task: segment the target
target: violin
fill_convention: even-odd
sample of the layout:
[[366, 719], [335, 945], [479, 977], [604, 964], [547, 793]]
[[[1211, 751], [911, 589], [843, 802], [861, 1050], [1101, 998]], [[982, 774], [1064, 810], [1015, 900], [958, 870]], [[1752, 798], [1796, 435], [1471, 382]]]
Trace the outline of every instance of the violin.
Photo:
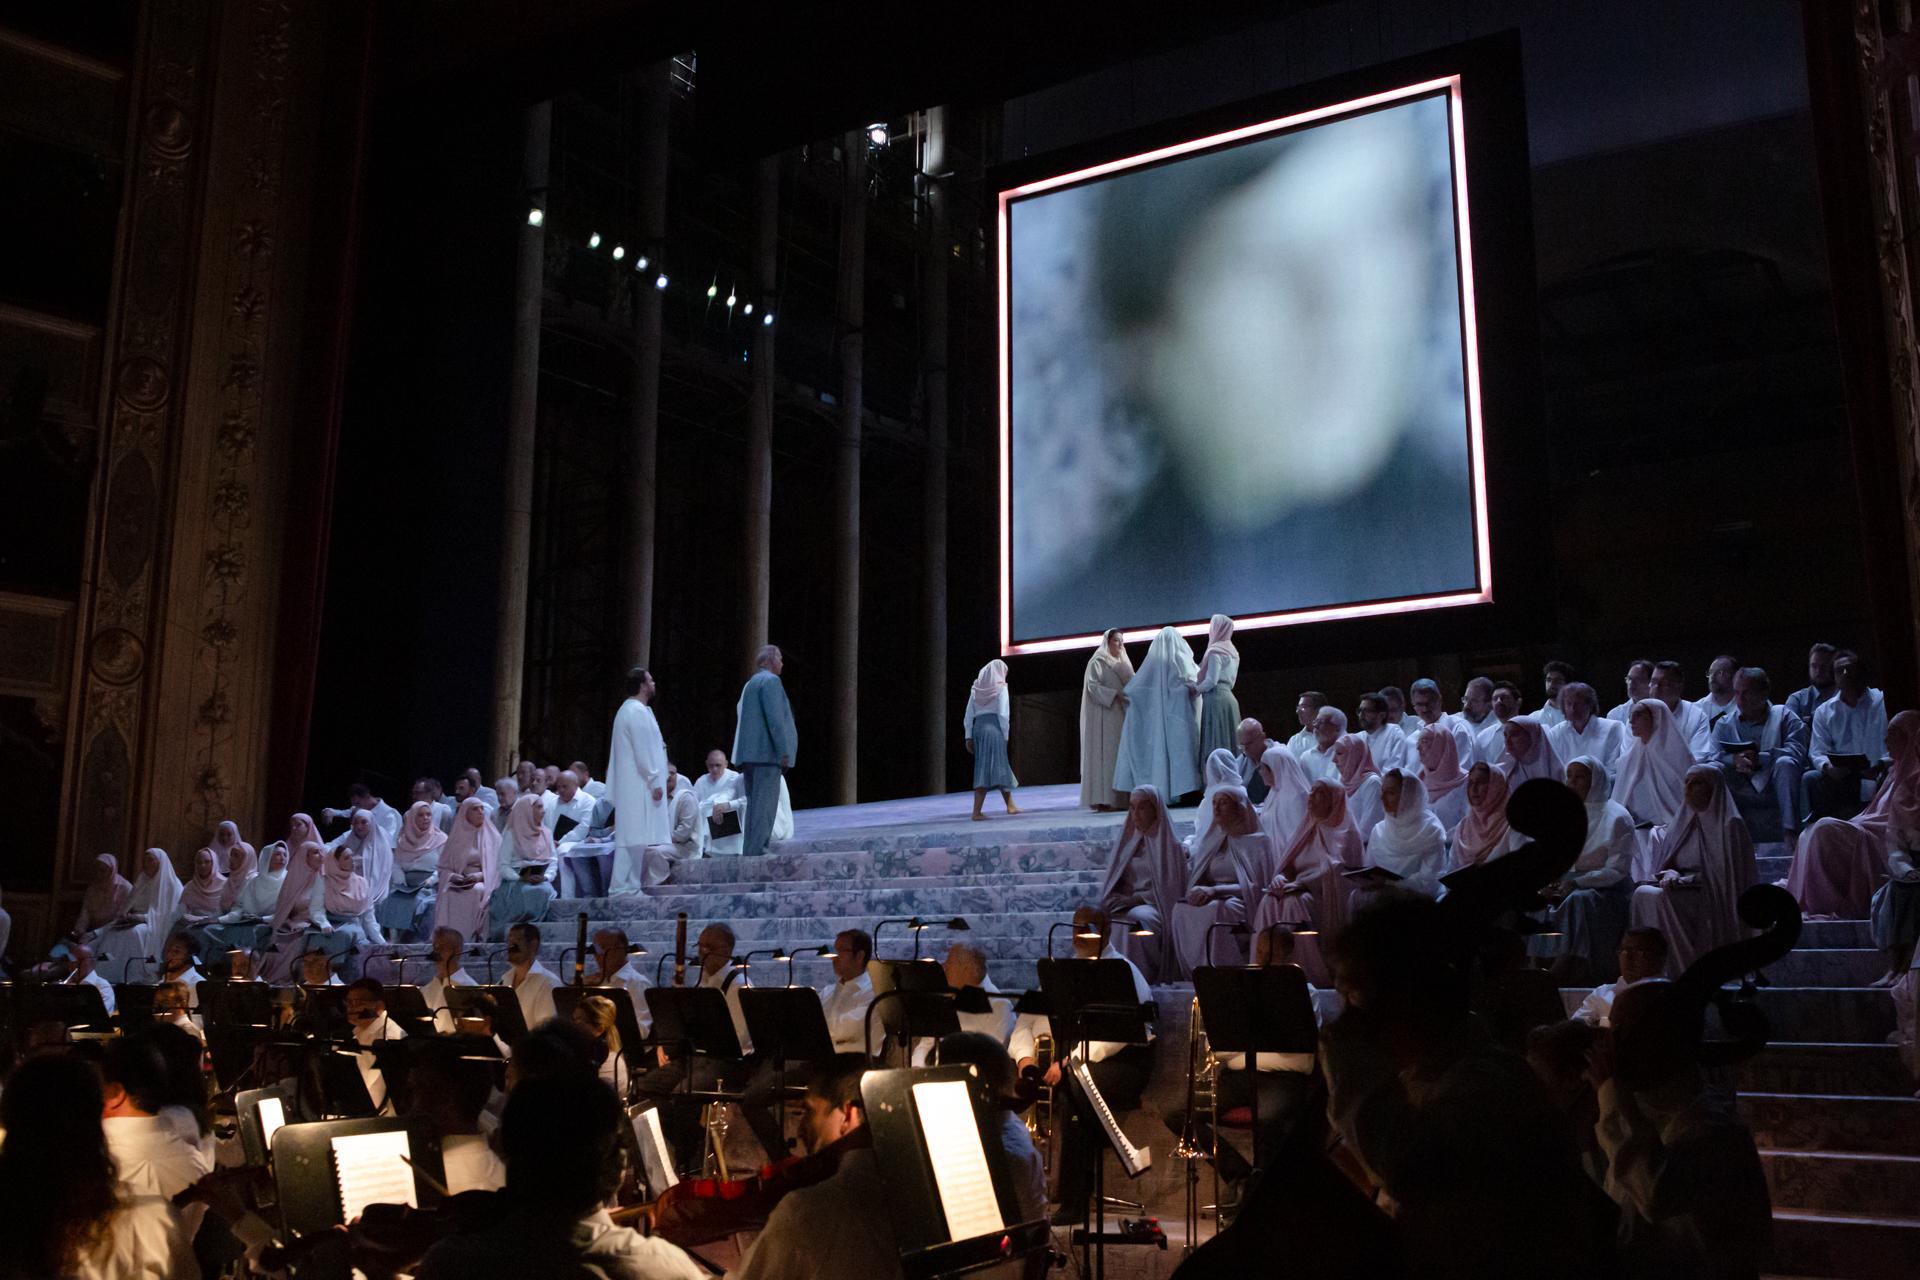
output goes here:
[[763, 1227], [780, 1200], [788, 1193], [823, 1182], [837, 1171], [842, 1157], [846, 1152], [871, 1145], [871, 1133], [863, 1124], [817, 1152], [789, 1157], [764, 1167], [757, 1176], [738, 1180], [699, 1178], [683, 1180], [649, 1203], [613, 1210], [611, 1215], [617, 1224], [632, 1226], [647, 1224], [651, 1233], [685, 1248], [726, 1238], [736, 1232]]

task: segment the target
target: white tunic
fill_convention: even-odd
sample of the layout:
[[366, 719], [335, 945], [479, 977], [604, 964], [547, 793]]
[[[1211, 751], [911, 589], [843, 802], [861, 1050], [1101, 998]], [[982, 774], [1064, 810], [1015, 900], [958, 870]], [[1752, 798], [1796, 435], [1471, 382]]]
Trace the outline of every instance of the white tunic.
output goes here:
[[1595, 715], [1590, 717], [1584, 731], [1576, 731], [1571, 721], [1564, 719], [1547, 731], [1548, 741], [1561, 762], [1571, 762], [1581, 756], [1591, 756], [1611, 769], [1625, 749], [1629, 736], [1626, 725], [1621, 722]]
[[637, 848], [668, 841], [665, 787], [667, 778], [666, 753], [656, 718], [650, 708], [636, 697], [625, 700], [615, 717], [609, 753], [608, 794], [615, 808], [616, 840], [622, 848]]

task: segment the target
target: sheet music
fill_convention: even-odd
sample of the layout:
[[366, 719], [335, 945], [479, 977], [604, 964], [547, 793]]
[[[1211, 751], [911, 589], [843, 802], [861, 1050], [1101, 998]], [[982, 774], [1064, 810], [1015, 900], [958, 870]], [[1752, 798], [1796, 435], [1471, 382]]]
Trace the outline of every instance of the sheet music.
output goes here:
[[955, 1080], [913, 1084], [912, 1092], [951, 1240], [965, 1240], [1001, 1232], [1005, 1228], [981, 1140], [967, 1082]]
[[284, 1109], [281, 1099], [274, 1097], [264, 1097], [258, 1100], [257, 1108], [262, 1137], [263, 1150], [270, 1154], [274, 1134], [285, 1124]]
[[411, 1156], [408, 1133], [403, 1130], [334, 1137], [331, 1142], [335, 1163], [344, 1222], [351, 1223], [371, 1204], [401, 1204], [418, 1208], [413, 1171], [402, 1158]]
[[658, 1108], [650, 1106], [633, 1118], [632, 1122], [643, 1165], [649, 1191], [656, 1196], [679, 1182], [671, 1154], [664, 1138]]
[[1124, 1168], [1130, 1178], [1137, 1177], [1151, 1165], [1151, 1151], [1147, 1148], [1135, 1148], [1120, 1127], [1108, 1104], [1095, 1085], [1089, 1065], [1084, 1058], [1076, 1054], [1071, 1061], [1071, 1070], [1085, 1097], [1090, 1100], [1112, 1147], [1121, 1160]]

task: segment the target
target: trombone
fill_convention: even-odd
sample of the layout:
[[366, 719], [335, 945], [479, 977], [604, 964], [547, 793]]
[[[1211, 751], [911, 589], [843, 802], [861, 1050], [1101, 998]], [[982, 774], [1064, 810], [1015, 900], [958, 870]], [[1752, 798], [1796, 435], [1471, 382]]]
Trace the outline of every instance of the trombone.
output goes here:
[[[1211, 1208], [1216, 1214], [1219, 1200], [1219, 1177], [1213, 1149], [1198, 1142], [1197, 1121], [1203, 1105], [1213, 1122], [1214, 1141], [1218, 1141], [1216, 1065], [1207, 1040], [1199, 1000], [1195, 995], [1190, 1006], [1186, 1100], [1182, 1130], [1173, 1150], [1174, 1157], [1184, 1161], [1186, 1174], [1184, 1220], [1186, 1236], [1183, 1254], [1191, 1254], [1198, 1246], [1199, 1221], [1204, 1212]], [[1214, 1205], [1204, 1206], [1200, 1203], [1198, 1162], [1203, 1160], [1214, 1166]]]

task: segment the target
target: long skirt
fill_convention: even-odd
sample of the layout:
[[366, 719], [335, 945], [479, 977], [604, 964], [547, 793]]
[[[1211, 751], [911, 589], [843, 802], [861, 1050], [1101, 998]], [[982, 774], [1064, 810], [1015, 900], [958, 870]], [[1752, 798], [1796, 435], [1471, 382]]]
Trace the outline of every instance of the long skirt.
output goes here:
[[1583, 964], [1582, 976], [1596, 985], [1614, 980], [1618, 976], [1617, 953], [1622, 933], [1627, 928], [1632, 896], [1631, 886], [1624, 883], [1609, 888], [1572, 890], [1551, 913], [1560, 930], [1561, 937], [1544, 936], [1533, 939], [1539, 945], [1534, 954], [1576, 956]]
[[[1171, 930], [1178, 958], [1188, 973], [1205, 965], [1237, 965], [1246, 963], [1248, 954], [1247, 940], [1223, 926], [1245, 922], [1247, 914], [1243, 900], [1236, 895], [1198, 907], [1182, 902], [1174, 906]], [[1224, 927], [1211, 929], [1216, 923]]]
[[403, 889], [391, 889], [375, 908], [377, 921], [390, 940], [398, 942], [412, 941], [424, 936], [432, 920], [435, 894], [434, 879], [430, 874], [422, 883]]
[[520, 879], [517, 874], [509, 875], [503, 873], [500, 884], [493, 892], [488, 910], [490, 928], [495, 937], [504, 937], [508, 926], [521, 921], [538, 922], [548, 918], [552, 903], [557, 899], [557, 891], [549, 881], [529, 883]]
[[1231, 684], [1217, 684], [1201, 696], [1198, 738], [1198, 760], [1204, 773], [1204, 764], [1214, 749], [1221, 749], [1237, 753], [1237, 731], [1242, 715]]
[[1785, 886], [1800, 904], [1805, 915], [1815, 918], [1856, 919], [1866, 918], [1877, 887], [1886, 877], [1887, 859], [1878, 840], [1853, 822], [1824, 817], [1802, 833], [1795, 849]]
[[1667, 940], [1669, 947], [1665, 976], [1676, 979], [1701, 956], [1718, 945], [1718, 940], [1735, 936], [1740, 928], [1739, 921], [1715, 921], [1712, 917], [1715, 908], [1712, 895], [1703, 888], [1664, 889], [1653, 885], [1643, 885], [1635, 888], [1630, 901], [1629, 919], [1632, 927], [1657, 927]]
[[435, 926], [457, 930], [469, 943], [488, 938], [488, 894], [482, 885], [464, 890], [452, 889], [437, 895], [435, 903]]
[[998, 714], [984, 714], [975, 716], [971, 726], [971, 740], [973, 744], [973, 789], [1012, 790], [1018, 786], [1008, 758], [1004, 723]]
[[1920, 881], [1889, 880], [1873, 893], [1871, 901], [1871, 932], [1875, 945], [1885, 950], [1897, 950], [1909, 956], [1920, 941]]

